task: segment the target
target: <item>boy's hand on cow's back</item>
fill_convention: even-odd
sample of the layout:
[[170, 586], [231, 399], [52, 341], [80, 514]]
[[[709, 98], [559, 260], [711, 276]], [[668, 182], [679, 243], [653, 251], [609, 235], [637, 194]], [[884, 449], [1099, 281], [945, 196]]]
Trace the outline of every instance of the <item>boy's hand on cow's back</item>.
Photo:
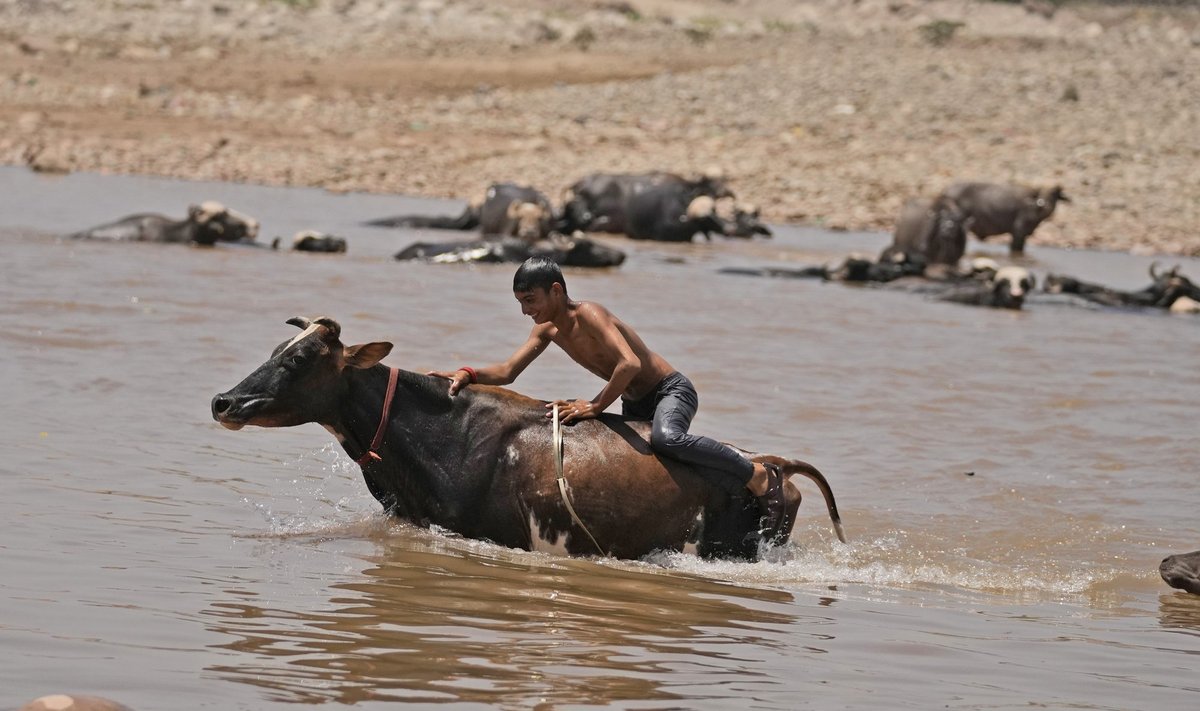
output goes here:
[[443, 378], [450, 381], [448, 393], [453, 396], [466, 385], [470, 383], [470, 373], [461, 370], [455, 371], [428, 371], [427, 375]]
[[546, 415], [547, 419], [553, 417], [553, 409], [556, 404], [559, 409], [559, 419], [564, 425], [572, 421], [598, 417], [601, 411], [596, 404], [590, 401], [579, 399], [573, 400], [558, 400], [545, 405], [548, 411]]

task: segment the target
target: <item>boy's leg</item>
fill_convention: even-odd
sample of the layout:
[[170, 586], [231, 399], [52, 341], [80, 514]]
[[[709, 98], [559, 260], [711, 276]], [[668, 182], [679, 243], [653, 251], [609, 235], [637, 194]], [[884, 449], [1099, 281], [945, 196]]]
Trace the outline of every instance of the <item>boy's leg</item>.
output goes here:
[[698, 396], [692, 383], [683, 375], [675, 374], [660, 386], [659, 399], [656, 405], [651, 434], [651, 446], [655, 451], [676, 459], [713, 468], [729, 474], [744, 488], [753, 474], [753, 465], [748, 458], [733, 448], [710, 438], [689, 433], [690, 424], [698, 408]]
[[[715, 469], [729, 475], [725, 481], [725, 488], [733, 495], [748, 486], [756, 473], [755, 464], [734, 448], [707, 437], [691, 434], [688, 430], [698, 408], [698, 396], [690, 380], [680, 374], [675, 374], [660, 384], [659, 399], [655, 409], [651, 433], [651, 447], [655, 452], [683, 461]], [[767, 486], [765, 495], [759, 496], [759, 502], [767, 519], [766, 529], [774, 531], [781, 525], [784, 511], [783, 480], [777, 469], [769, 469], [758, 474], [766, 476]]]

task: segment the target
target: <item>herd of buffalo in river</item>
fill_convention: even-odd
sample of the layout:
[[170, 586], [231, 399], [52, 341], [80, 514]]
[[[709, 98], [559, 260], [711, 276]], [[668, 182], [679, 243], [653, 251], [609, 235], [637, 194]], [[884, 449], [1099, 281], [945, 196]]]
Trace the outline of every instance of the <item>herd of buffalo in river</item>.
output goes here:
[[[712, 172], [689, 179], [667, 171], [638, 174], [592, 174], [567, 187], [557, 208], [537, 189], [511, 183], [495, 183], [456, 216], [405, 215], [371, 220], [368, 226], [478, 231], [476, 239], [411, 244], [395, 254], [396, 259], [435, 262], [519, 262], [538, 254], [573, 267], [617, 267], [625, 260], [622, 250], [587, 237], [589, 233], [623, 234], [633, 239], [690, 243], [696, 235], [746, 239], [773, 236], [754, 206], [739, 201], [721, 176]], [[849, 256], [837, 264], [800, 267], [724, 268], [721, 272], [753, 276], [818, 279], [894, 288], [959, 303], [1020, 310], [1036, 278], [1022, 265], [1001, 266], [987, 257], [963, 262], [969, 234], [981, 239], [1009, 234], [1011, 256], [1021, 257], [1028, 237], [1068, 198], [1059, 186], [1033, 187], [975, 182], [953, 183], [937, 196], [908, 200], [897, 219], [892, 242], [876, 257]], [[641, 532], [631, 538], [628, 517], [594, 520], [609, 554], [636, 557], [655, 547], [679, 548], [685, 539], [698, 543], [702, 554], [754, 558], [758, 550], [745, 533], [754, 528], [753, 507], [712, 492], [700, 472], [666, 470], [678, 464], [656, 460], [636, 444], [644, 438], [644, 423], [588, 421], [579, 433], [590, 432], [579, 445], [627, 455], [629, 472], [644, 472], [640, 485], [664, 486], [645, 499], [663, 502], [671, 491], [682, 497], [674, 519], [653, 506], [633, 528]], [[548, 474], [536, 480], [536, 506], [489, 510], [487, 516], [446, 517], [446, 502], [460, 496], [430, 489], [428, 506], [396, 498], [394, 474], [363, 468], [371, 492], [392, 511], [416, 521], [436, 522], [461, 533], [530, 549], [537, 540], [563, 536], [569, 553], [594, 552], [559, 510]], [[456, 421], [477, 409], [508, 423], [514, 438], [505, 453], [488, 450], [481, 459], [511, 464], [520, 459], [537, 461], [543, 474], [549, 470], [541, 404], [499, 388], [485, 388], [453, 404], [444, 402], [444, 386], [430, 384], [426, 376], [391, 369], [400, 379], [406, 402], [431, 401], [422, 416], [445, 409], [444, 449], [467, 461], [481, 458], [474, 444], [464, 449]], [[343, 347], [336, 321], [292, 319], [305, 332], [281, 345], [259, 371], [276, 373], [276, 360], [287, 359], [284, 370], [307, 373], [315, 352], [344, 352], [342, 371], [370, 394], [343, 401], [331, 396], [328, 406], [337, 418], [368, 427], [371, 414], [338, 412], [349, 407], [383, 410], [383, 423], [393, 420], [384, 396], [388, 370], [377, 362], [391, 347], [386, 342]], [[259, 221], [212, 201], [192, 206], [182, 221], [155, 214], [139, 214], [73, 234], [71, 238], [215, 245], [228, 243], [279, 250], [281, 239], [258, 243]], [[1142, 307], [1200, 313], [1200, 289], [1175, 268], [1161, 272], [1151, 266], [1149, 287], [1126, 292], [1062, 275], [1046, 274], [1041, 290], [1106, 307]], [[287, 411], [290, 396], [283, 390], [267, 399], [262, 392], [242, 393], [257, 374], [212, 401], [213, 418], [234, 430], [244, 425], [281, 426], [319, 420], [318, 414]], [[1200, 553], [1165, 558], [1159, 571], [1172, 586], [1200, 594]], [[308, 230], [294, 236], [292, 250], [340, 253], [348, 248], [344, 238]], [[818, 483], [840, 538], [840, 523], [832, 493], [821, 474], [806, 463], [773, 458]], [[582, 492], [613, 475], [579, 463], [574, 484]], [[368, 430], [339, 432], [347, 449], [367, 450]], [[308, 383], [308, 392], [343, 393], [344, 385]], [[791, 520], [801, 496], [788, 482]], [[261, 411], [265, 401], [283, 409], [267, 418]], [[665, 484], [680, 478], [696, 480], [683, 489]], [[530, 515], [540, 523], [531, 529], [520, 521]], [[392, 456], [411, 459], [400, 444]], [[698, 532], [691, 519], [709, 521]]]
[[[773, 236], [756, 206], [740, 201], [717, 170], [690, 178], [659, 170], [642, 174], [596, 173], [580, 179], [565, 190], [557, 207], [538, 189], [513, 183], [494, 183], [457, 216], [402, 215], [369, 220], [366, 225], [477, 232], [473, 239], [413, 242], [395, 254], [396, 259], [445, 263], [468, 262], [521, 262], [531, 256], [545, 256], [569, 267], [617, 267], [625, 261], [624, 251], [586, 235], [597, 233], [622, 234], [636, 240], [691, 242], [697, 235], [744, 239]], [[1037, 285], [1035, 276], [1023, 266], [1002, 266], [987, 257], [964, 262], [969, 234], [983, 240], [999, 235], [1011, 234], [1010, 253], [1018, 257], [1038, 225], [1052, 216], [1057, 204], [1071, 202], [1060, 186], [1033, 187], [979, 182], [954, 183], [936, 196], [909, 199], [898, 217], [891, 242], [877, 258], [852, 255], [835, 264], [799, 267], [726, 268], [721, 272], [752, 276], [814, 279], [881, 286], [964, 304], [1020, 309]], [[185, 219], [175, 220], [158, 214], [138, 214], [73, 234], [74, 238], [187, 243], [209, 246], [226, 243], [280, 249], [282, 238], [258, 243], [258, 221], [213, 201], [191, 206]], [[1176, 268], [1160, 272], [1152, 266], [1149, 285], [1137, 291], [1118, 290], [1065, 275], [1047, 274], [1042, 281], [1042, 292], [1107, 307], [1150, 307], [1190, 313], [1200, 312], [1200, 289]], [[346, 238], [306, 230], [294, 236], [290, 248], [297, 251], [340, 253], [347, 251]]]

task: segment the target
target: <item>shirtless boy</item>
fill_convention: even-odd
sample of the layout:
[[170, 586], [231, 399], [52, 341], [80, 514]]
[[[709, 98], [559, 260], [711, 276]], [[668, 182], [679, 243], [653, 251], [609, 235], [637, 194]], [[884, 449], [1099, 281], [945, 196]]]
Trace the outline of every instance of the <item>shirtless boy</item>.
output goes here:
[[570, 300], [560, 267], [548, 258], [532, 257], [520, 266], [514, 278], [513, 290], [524, 315], [530, 316], [535, 324], [528, 339], [507, 361], [483, 367], [428, 373], [450, 380], [449, 392], [451, 396], [470, 383], [508, 385], [553, 342], [575, 361], [607, 383], [593, 400], [562, 400], [546, 405], [551, 418], [553, 405], [558, 404], [561, 423], [596, 417], [620, 396], [623, 416], [653, 421], [649, 446], [656, 454], [720, 470], [757, 497], [764, 517], [764, 532], [776, 532], [783, 523], [784, 513], [783, 477], [775, 466], [755, 463], [736, 450], [713, 439], [687, 433], [698, 406], [698, 396], [690, 380], [674, 369], [663, 357], [648, 348], [635, 331], [598, 303]]

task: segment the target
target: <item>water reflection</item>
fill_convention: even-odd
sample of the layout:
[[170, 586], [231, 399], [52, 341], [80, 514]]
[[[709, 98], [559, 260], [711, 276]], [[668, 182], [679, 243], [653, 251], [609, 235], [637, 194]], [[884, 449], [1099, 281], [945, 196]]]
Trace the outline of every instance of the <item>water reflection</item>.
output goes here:
[[538, 703], [603, 703], [736, 697], [755, 685], [778, 685], [777, 675], [756, 669], [767, 655], [824, 653], [831, 620], [815, 613], [798, 628], [794, 596], [786, 592], [738, 587], [657, 568], [533, 556], [494, 549], [450, 549], [409, 536], [385, 542], [352, 581], [330, 585], [327, 599], [300, 610], [271, 607], [254, 593], [231, 593], [238, 597], [215, 603], [207, 612], [210, 629], [234, 639], [218, 647], [241, 653], [233, 662], [207, 668], [223, 679], [262, 687], [273, 700], [310, 703], [391, 700], [428, 703], [453, 701], [528, 706]]
[[1164, 628], [1185, 631], [1190, 634], [1200, 636], [1200, 596], [1182, 592], [1163, 593], [1159, 597], [1159, 623]]

